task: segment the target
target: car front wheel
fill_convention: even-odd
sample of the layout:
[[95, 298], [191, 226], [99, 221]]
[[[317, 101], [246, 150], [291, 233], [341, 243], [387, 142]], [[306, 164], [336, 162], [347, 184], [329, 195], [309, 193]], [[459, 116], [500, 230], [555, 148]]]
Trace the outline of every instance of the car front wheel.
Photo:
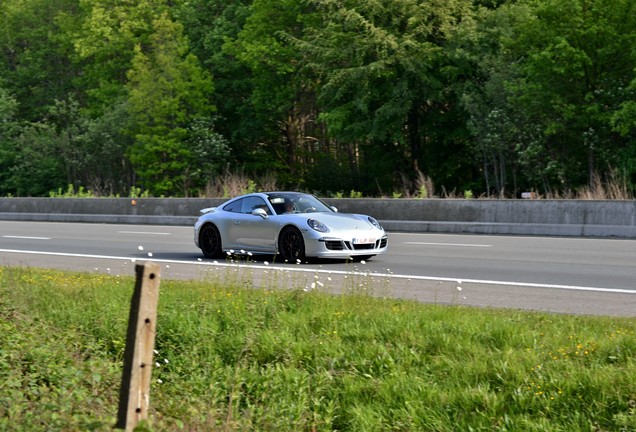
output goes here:
[[199, 241], [200, 247], [203, 253], [206, 258], [217, 258], [222, 256], [222, 246], [221, 237], [217, 227], [211, 224], [208, 224], [203, 227], [200, 233]]
[[297, 262], [305, 260], [305, 249], [304, 240], [300, 231], [293, 227], [290, 227], [283, 229], [279, 236], [279, 252], [284, 262]]

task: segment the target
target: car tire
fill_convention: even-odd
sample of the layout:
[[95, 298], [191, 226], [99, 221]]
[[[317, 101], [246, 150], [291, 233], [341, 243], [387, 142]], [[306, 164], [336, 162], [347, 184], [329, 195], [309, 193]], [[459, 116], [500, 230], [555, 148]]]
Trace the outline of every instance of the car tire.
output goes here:
[[222, 248], [222, 242], [220, 234], [216, 226], [212, 224], [206, 224], [201, 230], [199, 237], [199, 244], [203, 253], [206, 258], [217, 258], [221, 257], [223, 253]]
[[279, 234], [278, 250], [283, 261], [293, 263], [305, 261], [305, 249], [304, 240], [301, 232], [296, 227], [286, 227]]

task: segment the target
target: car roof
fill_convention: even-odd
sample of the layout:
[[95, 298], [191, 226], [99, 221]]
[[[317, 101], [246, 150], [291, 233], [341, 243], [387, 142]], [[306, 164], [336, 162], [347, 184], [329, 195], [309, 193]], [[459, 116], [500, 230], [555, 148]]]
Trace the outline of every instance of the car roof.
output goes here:
[[240, 195], [227, 200], [223, 205], [227, 204], [236, 200], [245, 198], [246, 197], [251, 197], [258, 196], [270, 201], [272, 198], [287, 199], [294, 199], [296, 200], [302, 197], [309, 196], [313, 197], [313, 195], [308, 193], [291, 191], [268, 191], [264, 192], [256, 192]]
[[266, 195], [269, 197], [294, 197], [307, 196], [311, 196], [311, 194], [306, 193], [302, 192], [284, 191], [277, 191], [273, 192], [263, 192], [262, 194]]

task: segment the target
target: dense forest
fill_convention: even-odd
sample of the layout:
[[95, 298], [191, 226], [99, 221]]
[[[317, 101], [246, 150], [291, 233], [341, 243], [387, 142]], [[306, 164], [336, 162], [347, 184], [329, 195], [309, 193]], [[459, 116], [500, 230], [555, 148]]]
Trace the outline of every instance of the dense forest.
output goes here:
[[514, 197], [525, 191], [557, 195], [605, 184], [618, 184], [631, 195], [636, 189], [636, 1], [625, 0], [1, 0], [0, 11], [0, 196], [46, 196], [59, 189], [91, 190], [94, 195], [209, 196], [224, 177], [240, 174], [252, 179], [255, 187], [304, 190], [321, 194], [354, 193], [366, 196], [465, 196]]

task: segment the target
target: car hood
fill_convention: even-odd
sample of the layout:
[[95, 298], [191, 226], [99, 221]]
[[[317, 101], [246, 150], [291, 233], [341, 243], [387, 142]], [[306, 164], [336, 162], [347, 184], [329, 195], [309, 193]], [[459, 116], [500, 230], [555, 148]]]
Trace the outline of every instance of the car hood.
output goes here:
[[311, 218], [322, 222], [330, 228], [338, 230], [340, 229], [345, 230], [372, 230], [377, 229], [368, 221], [367, 216], [361, 215], [342, 213], [322, 213], [313, 215], [310, 213], [305, 215], [309, 219]]

